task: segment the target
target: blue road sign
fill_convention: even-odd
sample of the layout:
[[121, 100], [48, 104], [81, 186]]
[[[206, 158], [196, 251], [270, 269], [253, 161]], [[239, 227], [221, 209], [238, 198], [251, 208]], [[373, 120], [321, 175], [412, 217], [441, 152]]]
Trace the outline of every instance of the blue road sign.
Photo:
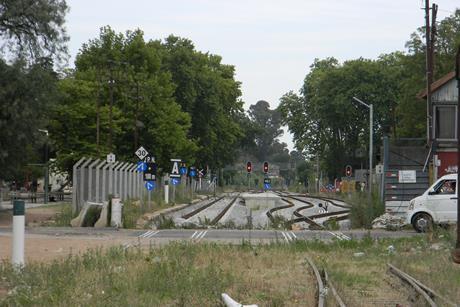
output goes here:
[[150, 191], [154, 189], [155, 187], [155, 182], [153, 181], [147, 181], [145, 184], [146, 189]]
[[174, 185], [178, 185], [180, 182], [180, 178], [171, 178], [171, 184]]
[[181, 166], [179, 170], [179, 173], [182, 175], [186, 175], [187, 173], [187, 167], [185, 166]]
[[271, 184], [269, 183], [264, 183], [264, 189], [269, 190], [267, 189], [271, 189]]
[[141, 172], [145, 172], [147, 169], [147, 163], [143, 162], [144, 161], [140, 161], [138, 162], [137, 163], [137, 171]]
[[192, 177], [196, 177], [197, 173], [196, 169], [195, 167], [191, 167], [189, 171], [189, 176]]

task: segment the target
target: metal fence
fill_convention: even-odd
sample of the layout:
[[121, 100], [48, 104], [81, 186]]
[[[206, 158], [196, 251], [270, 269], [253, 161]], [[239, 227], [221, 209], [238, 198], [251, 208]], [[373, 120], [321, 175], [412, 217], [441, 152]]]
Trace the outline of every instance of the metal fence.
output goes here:
[[142, 172], [137, 172], [137, 165], [133, 163], [119, 161], [114, 163], [108, 163], [104, 160], [87, 158], [81, 158], [73, 167], [73, 179], [72, 208], [74, 212], [79, 212], [86, 201], [97, 202], [107, 201], [110, 195], [116, 195], [123, 200], [130, 198], [139, 198], [142, 196], [143, 182]]

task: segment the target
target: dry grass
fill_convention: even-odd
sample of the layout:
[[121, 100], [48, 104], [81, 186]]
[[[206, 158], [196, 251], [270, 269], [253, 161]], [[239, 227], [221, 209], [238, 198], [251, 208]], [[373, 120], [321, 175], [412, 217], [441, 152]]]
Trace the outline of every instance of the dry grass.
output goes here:
[[[386, 263], [392, 263], [455, 302], [460, 302], [460, 265], [453, 264], [450, 258], [450, 251], [453, 246], [453, 238], [449, 233], [437, 234], [430, 240], [423, 236], [405, 239], [385, 239], [378, 241], [367, 239], [360, 241], [339, 241], [330, 243], [301, 241], [291, 244], [276, 244], [252, 246], [244, 242], [240, 246], [209, 244], [175, 243], [160, 247], [153, 246], [144, 250], [137, 248], [113, 248], [106, 251], [93, 251], [80, 256], [45, 264], [29, 264], [23, 272], [18, 274], [6, 263], [0, 266], [0, 289], [12, 291], [0, 304], [11, 305], [25, 305], [58, 306], [64, 303], [69, 306], [81, 305], [124, 306], [223, 306], [219, 295], [224, 292], [241, 302], [247, 304], [255, 303], [261, 306], [315, 306], [316, 283], [305, 261], [306, 254], [320, 267], [326, 268], [336, 288], [348, 306], [420, 306], [414, 295], [396, 278], [388, 274]], [[354, 256], [357, 251], [365, 254], [360, 257]], [[393, 244], [394, 252], [387, 249]]]

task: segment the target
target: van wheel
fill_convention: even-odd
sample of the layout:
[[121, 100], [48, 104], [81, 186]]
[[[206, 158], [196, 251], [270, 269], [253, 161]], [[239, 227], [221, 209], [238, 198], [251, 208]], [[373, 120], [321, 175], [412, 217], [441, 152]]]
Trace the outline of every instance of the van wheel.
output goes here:
[[426, 232], [432, 229], [433, 223], [432, 219], [430, 215], [426, 213], [419, 213], [413, 218], [412, 223], [412, 224], [414, 228], [417, 232]]

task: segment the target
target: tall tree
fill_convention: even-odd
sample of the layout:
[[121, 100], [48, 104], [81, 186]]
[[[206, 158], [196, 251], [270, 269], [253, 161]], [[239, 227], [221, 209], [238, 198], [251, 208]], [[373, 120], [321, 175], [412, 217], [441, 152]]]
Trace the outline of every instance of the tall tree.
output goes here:
[[0, 111], [0, 170], [0, 179], [12, 179], [21, 177], [23, 170], [27, 167], [27, 163], [43, 162], [37, 152], [42, 146], [45, 141], [38, 130], [46, 128], [47, 116], [51, 110], [52, 102], [56, 101], [58, 95], [56, 85], [57, 77], [52, 68], [52, 63], [44, 60], [28, 66], [24, 61], [16, 61], [10, 66], [0, 59], [0, 100], [2, 104]]
[[176, 100], [187, 113], [191, 115], [192, 124], [189, 134], [190, 138], [196, 141], [200, 153], [197, 157], [197, 164], [208, 165], [212, 168], [219, 168], [233, 161], [239, 141], [243, 135], [238, 121], [241, 117], [243, 103], [241, 99], [240, 83], [234, 80], [235, 70], [233, 66], [221, 64], [221, 56], [196, 51], [191, 41], [170, 35], [164, 42], [164, 69], [171, 73], [173, 81], [176, 85], [174, 96]]
[[65, 18], [68, 7], [65, 0], [0, 0], [0, 38], [11, 47], [13, 51], [23, 55], [26, 54], [33, 59], [49, 56], [55, 56], [59, 58], [66, 53], [66, 47], [65, 43], [68, 39], [64, 28]]

